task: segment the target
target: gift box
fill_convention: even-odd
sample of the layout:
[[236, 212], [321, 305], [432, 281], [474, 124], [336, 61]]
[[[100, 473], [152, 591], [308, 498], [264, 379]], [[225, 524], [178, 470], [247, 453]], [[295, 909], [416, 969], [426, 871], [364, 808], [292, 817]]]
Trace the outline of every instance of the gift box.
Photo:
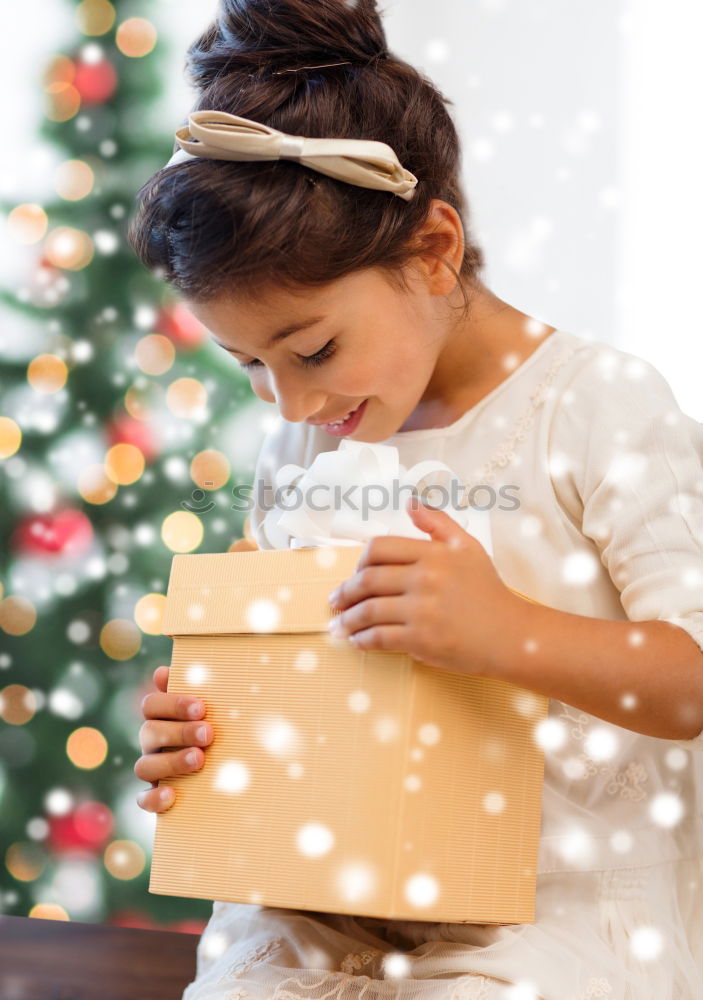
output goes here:
[[160, 781], [177, 789], [174, 806], [157, 816], [149, 888], [150, 893], [395, 919], [501, 924], [533, 923], [545, 755], [535, 737], [535, 729], [547, 716], [549, 699], [504, 681], [463, 673], [448, 672], [398, 652], [363, 651], [327, 632], [332, 615], [327, 594], [355, 573], [363, 545], [355, 544], [173, 556], [162, 630], [174, 639], [168, 691], [203, 697], [214, 733], [200, 771]]

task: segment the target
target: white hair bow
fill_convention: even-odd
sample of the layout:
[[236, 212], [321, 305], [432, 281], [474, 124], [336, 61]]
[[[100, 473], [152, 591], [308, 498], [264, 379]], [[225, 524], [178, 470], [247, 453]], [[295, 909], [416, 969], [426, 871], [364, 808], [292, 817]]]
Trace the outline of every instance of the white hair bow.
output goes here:
[[189, 124], [174, 133], [180, 147], [165, 166], [193, 157], [236, 161], [291, 159], [336, 179], [359, 186], [392, 192], [407, 201], [414, 197], [417, 177], [402, 167], [392, 148], [386, 144], [375, 140], [340, 138], [310, 138], [286, 133], [250, 119], [215, 110], [200, 110], [189, 114]]

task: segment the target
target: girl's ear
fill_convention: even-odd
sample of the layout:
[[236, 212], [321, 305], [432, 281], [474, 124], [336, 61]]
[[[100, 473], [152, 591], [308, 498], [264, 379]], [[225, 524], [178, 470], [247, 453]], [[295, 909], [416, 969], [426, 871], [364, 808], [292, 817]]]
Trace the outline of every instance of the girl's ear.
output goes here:
[[416, 261], [423, 269], [434, 294], [447, 294], [452, 291], [456, 284], [456, 279], [447, 263], [458, 273], [461, 269], [465, 247], [465, 236], [462, 222], [456, 210], [448, 203], [441, 199], [433, 199], [426, 219], [415, 238], [419, 245], [418, 257]]

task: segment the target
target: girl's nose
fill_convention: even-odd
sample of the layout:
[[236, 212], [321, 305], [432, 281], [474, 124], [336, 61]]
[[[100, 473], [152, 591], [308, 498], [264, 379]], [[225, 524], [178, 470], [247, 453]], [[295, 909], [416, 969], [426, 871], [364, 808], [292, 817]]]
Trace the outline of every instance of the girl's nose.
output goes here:
[[284, 380], [269, 373], [269, 384], [273, 397], [272, 401], [276, 402], [281, 416], [288, 422], [300, 422], [323, 409], [325, 405], [326, 395], [316, 390], [312, 390], [309, 385], [303, 385], [300, 380], [288, 378]]
[[285, 397], [279, 395], [276, 401], [281, 415], [286, 421], [293, 422], [301, 422], [320, 410], [324, 404], [320, 402], [319, 397], [310, 395], [288, 393]]

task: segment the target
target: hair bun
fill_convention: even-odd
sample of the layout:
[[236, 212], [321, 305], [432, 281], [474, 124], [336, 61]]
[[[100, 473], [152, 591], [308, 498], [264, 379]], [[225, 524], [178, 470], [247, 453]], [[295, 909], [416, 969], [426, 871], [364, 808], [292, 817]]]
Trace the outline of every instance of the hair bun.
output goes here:
[[188, 49], [187, 74], [197, 87], [204, 89], [224, 73], [244, 72], [248, 74], [264, 66], [272, 71], [340, 62], [369, 63], [389, 56], [385, 33], [375, 0], [248, 0], [221, 0], [217, 18]]

